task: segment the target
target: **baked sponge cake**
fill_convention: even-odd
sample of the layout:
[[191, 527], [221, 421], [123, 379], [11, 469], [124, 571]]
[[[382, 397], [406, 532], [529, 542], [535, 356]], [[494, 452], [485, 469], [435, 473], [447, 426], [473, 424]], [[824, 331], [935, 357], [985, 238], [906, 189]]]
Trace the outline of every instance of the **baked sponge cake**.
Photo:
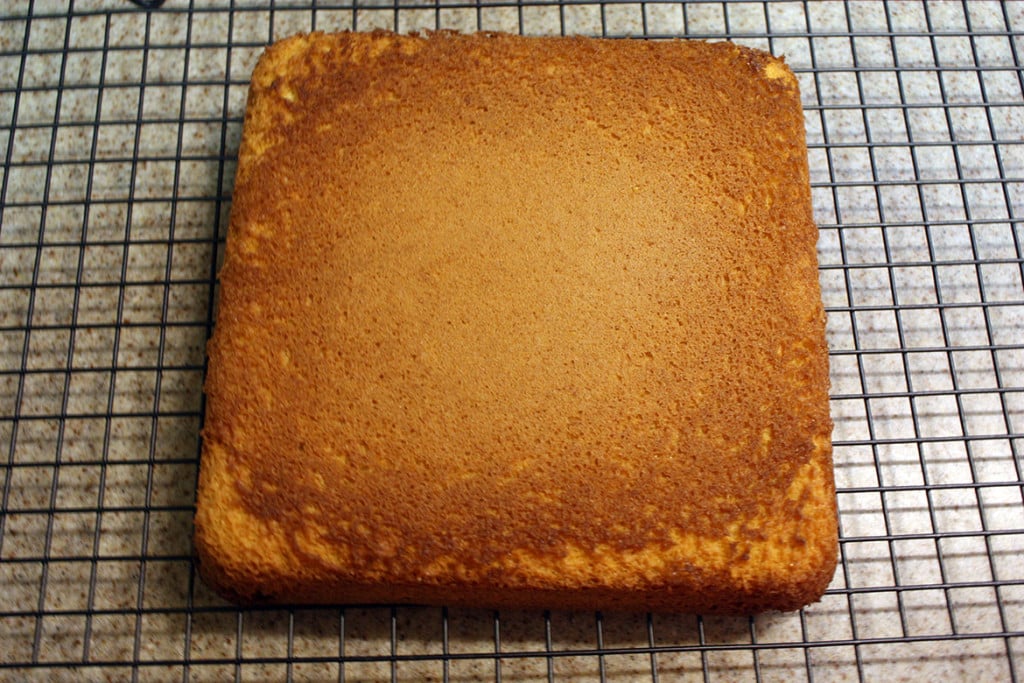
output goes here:
[[821, 597], [836, 567], [837, 524], [831, 454], [827, 355], [798, 81], [780, 59], [730, 43], [426, 34], [304, 34], [270, 46], [253, 74], [240, 152], [206, 387], [207, 401], [194, 542], [202, 577], [221, 594], [239, 603], [413, 603], [505, 607], [745, 613], [798, 608]]

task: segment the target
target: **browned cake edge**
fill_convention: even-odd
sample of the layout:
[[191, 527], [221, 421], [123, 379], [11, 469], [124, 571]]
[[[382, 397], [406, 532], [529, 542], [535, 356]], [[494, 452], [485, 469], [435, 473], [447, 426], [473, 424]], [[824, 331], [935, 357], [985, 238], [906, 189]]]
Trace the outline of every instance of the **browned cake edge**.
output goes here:
[[[206, 500], [196, 523], [195, 544], [200, 575], [223, 598], [240, 605], [288, 604], [413, 604], [522, 609], [560, 609], [680, 612], [711, 614], [753, 614], [771, 610], [797, 610], [820, 599], [832, 578], [837, 562], [836, 524], [833, 481], [817, 463], [809, 469], [806, 482], [794, 487], [792, 497], [802, 500], [801, 545], [797, 550], [780, 548], [770, 541], [750, 547], [750, 552], [773, 560], [766, 564], [755, 558], [738, 569], [725, 563], [731, 538], [682, 539], [675, 549], [640, 551], [631, 557], [617, 553], [613, 562], [604, 562], [600, 554], [579, 550], [564, 559], [561, 567], [543, 558], [524, 572], [521, 563], [532, 561], [528, 554], [509, 563], [509, 583], [481, 585], [442, 575], [436, 583], [359, 582], [341, 572], [324, 572], [319, 565], [305, 563], [296, 553], [284, 530], [270, 522], [249, 517], [232, 481], [220, 481], [226, 470], [214, 475], [209, 467], [201, 471]], [[693, 574], [668, 584], [657, 578], [648, 582], [642, 574], [653, 558], [657, 564], [687, 566], [696, 546], [723, 559], [711, 566], [689, 569]], [[560, 569], [582, 576], [576, 586], [566, 586], [560, 580]], [[530, 586], [515, 583], [516, 572], [525, 573]], [[203, 452], [212, 458], [223, 457], [216, 447]], [[770, 538], [775, 530], [769, 522], [763, 532]], [[780, 533], [792, 534], [791, 527]]]

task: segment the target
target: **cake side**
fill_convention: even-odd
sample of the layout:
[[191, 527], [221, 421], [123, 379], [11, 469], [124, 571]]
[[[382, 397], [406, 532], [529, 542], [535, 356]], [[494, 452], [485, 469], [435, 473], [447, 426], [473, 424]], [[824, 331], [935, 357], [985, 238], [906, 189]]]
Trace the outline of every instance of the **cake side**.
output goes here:
[[[740, 612], [796, 608], [821, 596], [836, 564], [836, 520], [828, 407], [828, 373], [801, 111], [795, 78], [779, 59], [727, 44], [515, 38], [501, 35], [404, 37], [381, 33], [298, 36], [270, 47], [254, 73], [241, 149], [206, 390], [208, 399], [194, 541], [203, 577], [221, 592], [240, 602], [388, 602]], [[608, 72], [635, 75], [610, 82]]]

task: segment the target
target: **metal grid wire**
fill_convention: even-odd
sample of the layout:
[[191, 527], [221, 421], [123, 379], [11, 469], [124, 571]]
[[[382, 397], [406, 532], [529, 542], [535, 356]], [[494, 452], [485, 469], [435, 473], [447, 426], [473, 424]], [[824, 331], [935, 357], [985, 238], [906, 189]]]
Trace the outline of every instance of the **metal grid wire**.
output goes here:
[[[0, 446], [0, 678], [419, 680], [787, 680], [1021, 680], [1024, 676], [1024, 300], [1021, 215], [1024, 210], [1024, 3], [607, 2], [603, 0], [377, 0], [268, 3], [172, 0], [147, 12], [124, 0], [34, 0], [0, 9]], [[238, 611], [215, 597], [195, 575], [189, 545], [203, 408], [201, 383], [249, 74], [265, 43], [298, 31], [345, 28], [499, 30], [515, 32], [727, 39], [785, 55], [802, 83], [832, 367], [832, 398], [842, 563], [824, 600], [800, 612], [745, 619], [663, 615], [509, 612], [401, 607]]]

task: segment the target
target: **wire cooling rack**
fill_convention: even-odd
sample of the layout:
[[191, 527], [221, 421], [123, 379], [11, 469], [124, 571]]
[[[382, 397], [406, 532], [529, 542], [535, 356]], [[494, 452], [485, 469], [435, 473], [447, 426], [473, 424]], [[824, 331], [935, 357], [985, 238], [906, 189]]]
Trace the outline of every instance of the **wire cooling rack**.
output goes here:
[[[368, 0], [364, 2], [169, 2], [150, 12], [124, 1], [35, 0], [0, 9], [0, 149], [3, 156], [0, 237], [0, 679], [614, 680], [1021, 680], [1024, 676], [1024, 299], [1021, 215], [1024, 210], [1023, 3], [607, 2], [603, 0]], [[298, 31], [371, 28], [489, 30], [619, 36], [725, 38], [785, 55], [802, 83], [832, 367], [832, 399], [842, 561], [825, 599], [801, 612], [744, 619], [688, 616], [388, 608], [237, 610], [216, 598], [195, 575], [190, 540], [203, 404], [201, 383], [249, 74], [265, 43]]]

